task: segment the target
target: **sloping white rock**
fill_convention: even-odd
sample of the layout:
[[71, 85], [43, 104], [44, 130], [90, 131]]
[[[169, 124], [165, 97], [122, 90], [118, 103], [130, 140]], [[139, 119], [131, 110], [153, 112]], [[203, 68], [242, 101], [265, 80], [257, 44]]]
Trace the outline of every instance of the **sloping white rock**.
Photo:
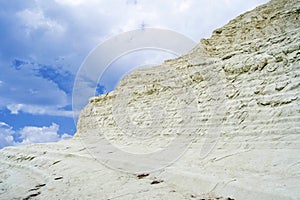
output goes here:
[[[116, 90], [106, 95], [92, 98], [81, 113], [75, 137], [71, 140], [48, 144], [38, 144], [19, 147], [9, 147], [0, 151], [0, 199], [38, 198], [42, 199], [214, 199], [300, 199], [300, 94], [300, 0], [274, 0], [234, 19], [223, 27], [214, 31], [211, 38], [205, 39], [188, 54], [176, 59], [166, 61], [163, 65], [152, 68], [136, 70], [123, 79]], [[165, 160], [154, 152], [169, 148], [179, 135], [185, 136], [179, 141], [186, 145], [192, 142], [182, 156], [174, 163], [157, 171], [151, 171], [152, 167], [159, 167]], [[141, 155], [154, 154], [152, 160], [124, 157], [102, 141], [108, 141], [128, 154]], [[177, 145], [174, 154], [162, 154], [176, 159], [176, 150], [185, 150]], [[125, 171], [132, 170], [132, 174], [113, 169], [119, 167]], [[153, 127], [153, 112], [156, 120]]]

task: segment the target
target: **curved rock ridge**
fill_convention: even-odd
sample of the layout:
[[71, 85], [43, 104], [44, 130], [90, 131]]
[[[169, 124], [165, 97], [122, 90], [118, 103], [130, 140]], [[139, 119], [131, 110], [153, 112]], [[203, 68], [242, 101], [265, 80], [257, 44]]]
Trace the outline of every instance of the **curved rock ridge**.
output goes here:
[[[300, 60], [300, 0], [273, 0], [232, 20], [226, 25], [214, 31], [211, 38], [203, 40], [185, 56], [166, 61], [161, 65], [156, 67], [136, 70], [126, 76], [115, 90], [105, 95], [91, 98], [88, 104], [81, 112], [77, 127], [77, 133], [71, 140], [54, 143], [12, 147], [8, 147], [0, 151], [0, 199], [162, 199], [300, 199]], [[114, 157], [117, 148], [127, 153], [139, 155], [154, 154], [170, 147], [175, 140], [183, 143], [187, 148], [174, 148], [174, 155], [178, 149], [184, 153], [173, 163], [159, 170], [147, 171], [147, 166], [162, 162], [161, 157], [153, 156], [154, 162], [143, 160], [131, 160], [126, 157]], [[131, 166], [133, 162], [137, 168], [136, 173], [127, 173], [115, 169], [113, 165]], [[115, 148], [109, 148], [101, 141], [109, 141]], [[104, 157], [102, 163], [97, 156]], [[175, 139], [184, 135], [182, 140]]]

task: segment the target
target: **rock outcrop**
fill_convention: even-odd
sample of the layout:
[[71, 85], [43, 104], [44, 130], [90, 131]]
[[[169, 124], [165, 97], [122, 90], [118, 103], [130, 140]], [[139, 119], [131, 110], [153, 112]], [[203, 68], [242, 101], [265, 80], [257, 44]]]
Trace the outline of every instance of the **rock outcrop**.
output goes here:
[[[81, 113], [75, 137], [71, 140], [48, 144], [38, 144], [16, 147], [9, 147], [0, 151], [0, 199], [22, 198], [53, 199], [299, 199], [300, 181], [300, 25], [300, 0], [273, 0], [230, 21], [227, 25], [214, 31], [211, 38], [203, 40], [188, 54], [153, 68], [141, 69], [132, 72], [121, 81], [116, 90], [108, 94], [92, 98]], [[128, 154], [143, 155], [152, 154], [157, 156], [141, 158], [140, 162], [136, 157], [122, 157], [112, 148], [107, 147], [103, 141], [107, 141]], [[170, 162], [180, 158], [171, 165], [163, 160], [161, 156], [170, 156]], [[169, 152], [156, 155], [155, 152], [170, 148], [175, 155]], [[184, 144], [180, 146], [172, 146], [175, 140], [184, 135], [176, 144]], [[153, 170], [160, 165], [164, 166], [159, 170]], [[118, 166], [128, 173], [117, 170]]]

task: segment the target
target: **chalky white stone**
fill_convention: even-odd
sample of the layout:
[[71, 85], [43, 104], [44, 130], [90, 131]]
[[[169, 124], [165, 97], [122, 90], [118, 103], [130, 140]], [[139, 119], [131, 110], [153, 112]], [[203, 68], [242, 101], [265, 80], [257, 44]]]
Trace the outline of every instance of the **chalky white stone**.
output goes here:
[[[300, 59], [300, 0], [273, 0], [230, 21], [227, 25], [214, 31], [211, 38], [205, 39], [186, 55], [173, 60], [169, 60], [157, 67], [137, 70], [131, 73], [122, 80], [116, 90], [106, 95], [92, 98], [81, 113], [75, 137], [70, 140], [56, 143], [40, 144], [5, 148], [0, 151], [0, 199], [7, 199], [33, 197], [39, 199], [205, 199], [300, 199]], [[198, 128], [193, 131], [193, 141], [184, 154], [174, 164], [157, 171], [135, 174], [118, 171], [93, 156], [93, 150], [83, 145], [80, 138], [84, 137], [99, 138], [91, 133], [99, 128], [107, 140], [117, 147], [132, 154], [156, 152], [167, 147], [176, 135], [174, 126], [183, 122], [182, 115], [177, 110], [179, 100], [173, 97], [176, 92], [182, 92], [182, 88], [190, 88], [197, 102], [197, 109], [191, 112], [191, 126]], [[152, 121], [150, 109], [156, 106], [163, 109], [165, 119], [158, 131], [139, 133], [133, 136], [119, 129], [120, 124], [115, 123], [114, 116], [121, 113], [117, 110], [115, 114], [112, 106], [124, 89], [129, 93], [126, 113], [130, 118], [131, 122], [143, 128]], [[109, 154], [114, 152], [107, 152], [107, 162], [111, 162]], [[115, 161], [126, 163], [126, 158]], [[121, 117], [117, 123], [123, 123]]]

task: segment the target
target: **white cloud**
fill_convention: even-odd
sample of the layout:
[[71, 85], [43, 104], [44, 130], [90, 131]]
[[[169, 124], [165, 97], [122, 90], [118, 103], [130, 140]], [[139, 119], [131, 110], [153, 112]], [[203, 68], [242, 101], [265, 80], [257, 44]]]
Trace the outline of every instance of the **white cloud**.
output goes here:
[[179, 9], [182, 13], [183, 12], [187, 10], [191, 7], [191, 1], [184, 1], [180, 3]]
[[61, 137], [61, 139], [65, 140], [72, 139], [70, 138], [74, 137], [68, 134], [64, 133]]
[[7, 104], [7, 109], [10, 110], [11, 114], [18, 114], [21, 109], [22, 109], [23, 105], [24, 104], [9, 104], [8, 106]]
[[26, 9], [17, 13], [17, 15], [22, 21], [26, 29], [27, 34], [29, 34], [33, 31], [37, 29], [43, 29], [43, 28], [52, 33], [56, 34], [60, 34], [64, 32], [64, 27], [56, 21], [52, 19], [45, 17], [45, 16], [42, 10], [32, 10]]
[[59, 129], [59, 125], [52, 123], [53, 124], [48, 127], [45, 126], [41, 127], [27, 126], [23, 128], [20, 132], [22, 141], [20, 144], [42, 143], [45, 142], [55, 142], [59, 140], [60, 138], [57, 133]]
[[30, 126], [26, 126], [22, 129], [20, 131], [20, 137], [22, 140], [23, 141], [17, 144], [26, 144], [39, 143], [52, 142], [56, 142], [62, 139], [68, 139], [72, 137], [71, 135], [65, 133], [61, 136], [58, 134], [59, 126], [58, 124], [52, 123], [53, 124], [48, 127], [46, 126], [40, 127]]
[[11, 104], [7, 105], [7, 107], [8, 111], [9, 110], [11, 114], [20, 114], [18, 113], [22, 111], [22, 112], [37, 115], [43, 115], [56, 116], [73, 117], [73, 111], [60, 110], [55, 106], [42, 106], [36, 105], [18, 104]]
[[7, 123], [3, 122], [0, 122], [0, 129], [2, 127], [6, 127], [10, 128], [10, 127]]
[[56, 3], [68, 6], [78, 6], [84, 4], [82, 3], [87, 3], [86, 0], [55, 0]]
[[[38, 143], [55, 142], [63, 139], [64, 140], [72, 138], [72, 136], [66, 133], [65, 132], [62, 136], [58, 134], [59, 129], [59, 125], [52, 123], [52, 125], [48, 126], [39, 127], [33, 126], [27, 126], [23, 127], [20, 131], [17, 131], [13, 130], [11, 126], [4, 122], [0, 122], [0, 149], [6, 146], [23, 145], [27, 144]], [[15, 135], [19, 135], [18, 137], [18, 141], [15, 141], [13, 135], [18, 136]]]
[[6, 146], [8, 146], [15, 145], [15, 144], [14, 140], [13, 135], [15, 132], [16, 131], [13, 131], [11, 126], [10, 126], [4, 122], [0, 122], [0, 149]]

